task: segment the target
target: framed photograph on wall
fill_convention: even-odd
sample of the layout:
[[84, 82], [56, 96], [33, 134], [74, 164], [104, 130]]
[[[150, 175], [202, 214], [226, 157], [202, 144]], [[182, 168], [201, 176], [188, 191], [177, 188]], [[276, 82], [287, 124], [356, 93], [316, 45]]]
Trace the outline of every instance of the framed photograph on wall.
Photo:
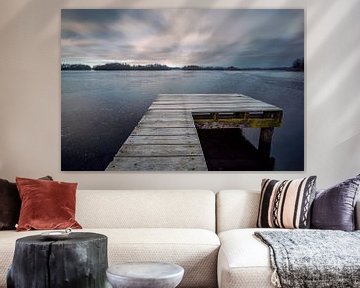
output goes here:
[[304, 11], [300, 9], [178, 9], [63, 9], [61, 13], [61, 171], [304, 171]]

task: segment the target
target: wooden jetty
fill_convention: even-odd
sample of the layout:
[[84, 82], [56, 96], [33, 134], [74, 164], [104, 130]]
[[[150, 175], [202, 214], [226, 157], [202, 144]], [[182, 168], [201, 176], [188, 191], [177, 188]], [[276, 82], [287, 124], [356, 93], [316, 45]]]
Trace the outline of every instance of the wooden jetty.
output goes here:
[[248, 127], [261, 129], [258, 150], [268, 156], [270, 155], [271, 144], [273, 129], [281, 125], [282, 115], [282, 109], [272, 105], [241, 94], [160, 94], [154, 101], [108, 166], [106, 171], [147, 171], [151, 170], [158, 171], [204, 171], [208, 170], [198, 135], [197, 129], [210, 129], [241, 128]]

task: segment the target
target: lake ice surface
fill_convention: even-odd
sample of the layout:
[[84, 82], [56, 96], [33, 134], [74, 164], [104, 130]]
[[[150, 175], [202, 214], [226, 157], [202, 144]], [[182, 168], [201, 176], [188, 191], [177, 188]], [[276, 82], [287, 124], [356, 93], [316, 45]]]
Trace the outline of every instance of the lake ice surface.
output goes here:
[[[299, 171], [304, 170], [304, 73], [298, 72], [276, 71], [183, 71], [173, 70], [171, 71], [61, 71], [61, 166], [63, 171], [99, 171], [104, 170], [142, 117], [158, 94], [205, 93], [240, 93], [277, 106], [283, 109], [284, 113], [281, 127], [276, 128], [273, 136], [271, 156], [275, 158], [275, 171]], [[244, 129], [244, 135], [257, 147], [259, 129]]]

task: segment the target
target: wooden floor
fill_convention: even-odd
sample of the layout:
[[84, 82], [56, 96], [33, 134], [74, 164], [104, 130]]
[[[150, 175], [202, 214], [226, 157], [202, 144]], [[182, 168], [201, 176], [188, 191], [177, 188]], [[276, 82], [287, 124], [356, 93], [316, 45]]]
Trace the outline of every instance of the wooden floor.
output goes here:
[[281, 122], [282, 110], [277, 107], [241, 94], [160, 94], [154, 101], [106, 169], [108, 171], [147, 171], [151, 170], [158, 171], [204, 171], [208, 170], [201, 146], [196, 128], [211, 129], [225, 127], [249, 127], [258, 128], [279, 126]]

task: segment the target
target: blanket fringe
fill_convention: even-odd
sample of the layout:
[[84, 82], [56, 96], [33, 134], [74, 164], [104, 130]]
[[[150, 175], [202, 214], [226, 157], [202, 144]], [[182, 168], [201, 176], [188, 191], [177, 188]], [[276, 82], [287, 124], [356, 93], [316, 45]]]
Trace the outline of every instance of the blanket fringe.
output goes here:
[[276, 287], [280, 288], [281, 286], [281, 284], [279, 276], [277, 272], [277, 268], [276, 270], [275, 268], [271, 276], [271, 283]]

